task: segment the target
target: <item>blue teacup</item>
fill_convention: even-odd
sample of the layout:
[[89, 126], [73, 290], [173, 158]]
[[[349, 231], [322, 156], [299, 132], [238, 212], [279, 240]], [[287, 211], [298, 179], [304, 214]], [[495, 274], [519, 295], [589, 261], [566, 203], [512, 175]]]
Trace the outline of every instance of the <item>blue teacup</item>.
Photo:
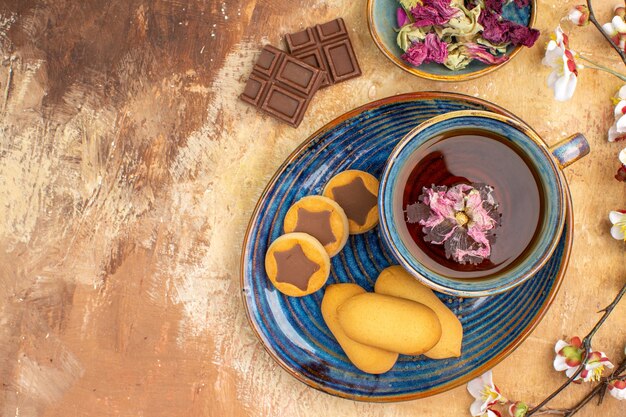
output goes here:
[[[379, 211], [382, 236], [394, 256], [407, 271], [424, 284], [438, 291], [463, 297], [477, 297], [497, 294], [511, 289], [529, 279], [547, 262], [555, 249], [562, 232], [566, 215], [566, 184], [561, 170], [589, 153], [589, 144], [582, 134], [576, 134], [549, 148], [533, 130], [521, 121], [503, 115], [482, 111], [458, 111], [435, 117], [417, 126], [400, 141], [391, 154], [383, 173], [379, 193]], [[432, 268], [433, 260], [425, 256], [411, 236], [407, 223], [405, 202], [403, 198], [407, 182], [421, 155], [440, 138], [455, 136], [456, 132], [484, 132], [489, 136], [497, 137], [516, 150], [532, 172], [542, 201], [538, 216], [537, 228], [531, 233], [532, 239], [521, 253], [501, 268], [474, 274], [471, 279], [440, 272], [445, 269]], [[509, 218], [502, 221], [516, 222]], [[486, 167], [489, 161], [482, 160]], [[476, 160], [476, 164], [481, 164], [481, 160]]]

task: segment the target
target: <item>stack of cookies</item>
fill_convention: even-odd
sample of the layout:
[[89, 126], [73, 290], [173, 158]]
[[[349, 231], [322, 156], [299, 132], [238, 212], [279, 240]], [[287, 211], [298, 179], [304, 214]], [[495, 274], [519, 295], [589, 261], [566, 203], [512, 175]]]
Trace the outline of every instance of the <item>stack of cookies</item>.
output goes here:
[[392, 266], [382, 271], [376, 281], [373, 293], [368, 293], [360, 286], [350, 283], [331, 284], [326, 288], [321, 305], [321, 310], [324, 320], [351, 362], [359, 369], [367, 373], [380, 374], [389, 371], [395, 364], [400, 354], [411, 355], [423, 354], [432, 359], [442, 359], [460, 356], [463, 334], [463, 328], [457, 317], [439, 299], [432, 290], [420, 283], [406, 272], [401, 266]]
[[377, 200], [379, 181], [367, 172], [356, 170], [346, 170], [332, 177], [323, 190], [323, 195], [313, 195], [304, 197], [291, 206], [284, 217], [283, 228], [285, 234], [276, 239], [269, 247], [265, 260], [265, 266], [268, 277], [277, 289], [286, 295], [299, 297], [311, 294], [324, 286], [330, 273], [330, 258], [338, 254], [347, 243], [349, 234], [361, 234], [373, 229], [379, 222]]

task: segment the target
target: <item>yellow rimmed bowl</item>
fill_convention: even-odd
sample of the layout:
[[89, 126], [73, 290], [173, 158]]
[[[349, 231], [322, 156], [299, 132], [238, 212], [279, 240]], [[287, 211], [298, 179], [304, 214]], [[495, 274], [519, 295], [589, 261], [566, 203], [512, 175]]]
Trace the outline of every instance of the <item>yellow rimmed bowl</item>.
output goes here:
[[[419, 77], [439, 81], [459, 82], [477, 78], [492, 72], [509, 62], [520, 52], [523, 46], [510, 46], [505, 53], [510, 59], [499, 64], [486, 64], [475, 60], [464, 69], [453, 71], [441, 64], [433, 63], [426, 63], [416, 67], [400, 58], [404, 51], [397, 45], [396, 39], [397, 33], [396, 10], [400, 6], [398, 0], [367, 0], [367, 14], [369, 30], [374, 42], [384, 55], [400, 68]], [[528, 6], [520, 8], [513, 2], [507, 3], [502, 11], [504, 18], [529, 27], [533, 27], [535, 22], [537, 5], [535, 0], [531, 0]]]

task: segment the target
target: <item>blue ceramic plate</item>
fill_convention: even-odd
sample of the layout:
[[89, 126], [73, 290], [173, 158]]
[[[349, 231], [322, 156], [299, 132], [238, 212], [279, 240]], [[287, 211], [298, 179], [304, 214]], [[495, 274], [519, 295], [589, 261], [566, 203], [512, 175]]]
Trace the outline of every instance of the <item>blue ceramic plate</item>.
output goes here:
[[[521, 50], [521, 46], [516, 47], [510, 46], [506, 52], [510, 59], [503, 63], [495, 65], [484, 64], [476, 60], [462, 70], [453, 71], [441, 64], [433, 63], [427, 63], [416, 67], [400, 59], [403, 52], [397, 44], [396, 39], [397, 31], [396, 11], [399, 6], [398, 0], [368, 0], [367, 5], [368, 26], [372, 37], [375, 43], [385, 56], [405, 71], [424, 78], [442, 81], [461, 81], [476, 78], [495, 70], [510, 61]], [[529, 5], [523, 8], [518, 8], [513, 1], [509, 3], [503, 8], [503, 17], [517, 23], [532, 27], [535, 20], [536, 0], [531, 0]]]
[[[572, 237], [572, 222], [568, 196], [568, 215], [563, 234], [553, 255], [535, 277], [509, 292], [495, 296], [467, 299], [439, 295], [462, 321], [464, 334], [461, 358], [433, 360], [420, 356], [402, 356], [390, 372], [382, 375], [371, 375], [361, 372], [349, 362], [322, 319], [320, 307], [324, 289], [303, 298], [287, 297], [278, 292], [269, 281], [264, 270], [264, 257], [270, 243], [282, 234], [282, 223], [287, 210], [295, 201], [309, 194], [320, 194], [327, 181], [338, 172], [348, 169], [361, 169], [379, 177], [390, 153], [401, 138], [414, 127], [433, 116], [455, 110], [475, 109], [493, 111], [514, 117], [497, 106], [474, 98], [457, 94], [424, 92], [396, 96], [374, 102], [356, 109], [329, 123], [304, 142], [284, 163], [267, 186], [252, 216], [244, 241], [241, 269], [241, 283], [245, 308], [252, 328], [270, 355], [290, 374], [311, 386], [337, 396], [366, 401], [398, 401], [430, 396], [455, 387], [488, 370], [514, 350], [531, 332], [546, 312], [559, 287], [568, 262]], [[332, 259], [332, 271], [328, 283], [355, 282], [370, 292], [380, 271], [396, 262], [384, 246], [378, 227], [368, 233], [350, 236], [348, 243], [341, 253]]]

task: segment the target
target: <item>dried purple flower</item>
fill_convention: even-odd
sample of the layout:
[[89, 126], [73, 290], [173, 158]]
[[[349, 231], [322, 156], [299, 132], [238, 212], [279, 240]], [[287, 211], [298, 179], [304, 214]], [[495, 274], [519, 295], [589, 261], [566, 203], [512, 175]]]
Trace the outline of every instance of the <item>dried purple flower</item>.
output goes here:
[[514, 45], [523, 45], [528, 47], [532, 47], [538, 38], [540, 34], [538, 30], [501, 18], [498, 14], [492, 13], [485, 11], [479, 17], [479, 22], [484, 28], [482, 34], [483, 38], [495, 44], [502, 44], [510, 42]]
[[398, 7], [396, 12], [397, 24], [399, 28], [403, 27], [405, 25], [410, 22], [410, 21], [406, 12], [402, 7]]
[[[507, 0], [484, 0], [485, 10], [493, 12], [493, 13], [502, 14], [504, 4], [507, 3]], [[515, 3], [518, 8], [522, 8], [529, 5], [529, 0], [515, 0]]]
[[471, 43], [464, 44], [467, 51], [468, 55], [472, 58], [484, 63], [489, 64], [499, 64], [508, 60], [510, 58], [506, 55], [499, 55], [497, 56], [491, 53], [487, 47], [479, 44]]
[[414, 42], [401, 57], [402, 59], [415, 66], [419, 66], [426, 60], [428, 53], [425, 44], [421, 42]]
[[442, 64], [448, 57], [448, 53], [447, 44], [441, 40], [439, 38], [436, 34], [430, 33], [425, 37], [424, 43], [426, 47], [427, 53], [427, 60]]
[[439, 39], [437, 35], [433, 33], [430, 33], [425, 36], [424, 42], [415, 42], [407, 49], [406, 53], [402, 55], [402, 59], [416, 66], [423, 64], [421, 63], [431, 62], [442, 63], [446, 60], [448, 55], [447, 44]]
[[457, 8], [452, 8], [450, 0], [423, 0], [421, 5], [417, 5], [410, 10], [411, 13], [414, 18], [414, 22], [415, 26], [419, 27], [435, 25], [443, 25], [449, 22], [450, 19], [461, 11]]
[[503, 6], [506, 1], [507, 0], [484, 0], [485, 10], [493, 12], [493, 13], [502, 14]]
[[469, 263], [478, 264], [489, 257], [491, 253], [491, 245], [495, 240], [493, 232], [499, 223], [498, 205], [493, 196], [493, 188], [484, 184], [475, 184], [471, 185], [461, 184], [449, 188], [441, 186], [424, 187], [419, 201], [406, 207], [407, 221], [411, 223], [418, 223], [423, 226], [424, 240], [434, 245], [444, 245], [446, 256], [461, 264]]

